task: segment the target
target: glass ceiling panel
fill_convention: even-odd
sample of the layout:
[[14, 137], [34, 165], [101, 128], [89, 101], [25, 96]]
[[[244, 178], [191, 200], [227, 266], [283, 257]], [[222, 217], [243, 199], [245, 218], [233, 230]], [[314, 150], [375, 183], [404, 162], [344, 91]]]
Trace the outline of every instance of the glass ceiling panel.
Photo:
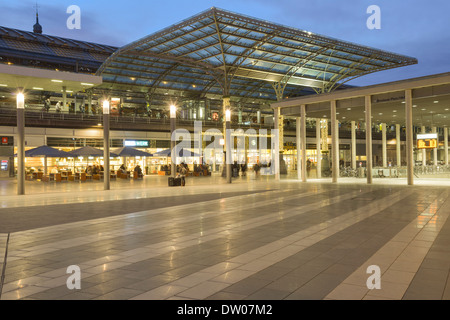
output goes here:
[[[127, 69], [127, 75], [139, 77], [159, 77], [174, 83], [176, 79], [184, 84], [171, 86], [181, 90], [191, 90], [194, 83], [201, 91], [207, 87], [215, 92], [222, 87], [240, 96], [257, 96], [261, 93], [274, 97], [272, 83], [255, 79], [254, 73], [260, 73], [261, 79], [271, 77], [275, 74], [288, 79], [293, 75], [301, 76], [312, 80], [318, 78], [326, 82], [321, 87], [332, 88], [337, 85], [336, 80], [345, 81], [343, 77], [336, 75], [361, 75], [387, 68], [393, 68], [417, 63], [416, 59], [395, 54], [327, 37], [215, 8], [211, 8], [192, 17], [123, 47], [120, 52], [107, 60], [99, 70], [99, 75], [103, 72], [123, 73], [122, 67]], [[285, 83], [289, 95], [312, 93], [313, 89], [300, 86], [301, 82]], [[248, 73], [247, 83], [242, 82], [246, 73]], [[153, 58], [144, 54], [160, 54]], [[155, 86], [163, 86], [162, 82], [155, 82]], [[246, 68], [245, 73], [239, 72], [240, 68]], [[246, 69], [255, 71], [252, 76]], [[183, 67], [174, 67], [176, 64]], [[230, 74], [224, 72], [235, 72]]]

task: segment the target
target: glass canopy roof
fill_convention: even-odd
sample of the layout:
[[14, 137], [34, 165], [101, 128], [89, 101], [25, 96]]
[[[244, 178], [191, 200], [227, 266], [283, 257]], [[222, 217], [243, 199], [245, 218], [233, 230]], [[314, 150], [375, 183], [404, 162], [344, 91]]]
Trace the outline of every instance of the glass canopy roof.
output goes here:
[[176, 91], [193, 97], [218, 96], [230, 96], [242, 101], [249, 99], [280, 100], [287, 97], [296, 97], [308, 94], [333, 91], [352, 79], [375, 72], [418, 63], [416, 59], [347, 42], [215, 8], [211, 8], [179, 23], [120, 48], [104, 62], [96, 73], [104, 78], [104, 87], [112, 90], [130, 87], [151, 96]]

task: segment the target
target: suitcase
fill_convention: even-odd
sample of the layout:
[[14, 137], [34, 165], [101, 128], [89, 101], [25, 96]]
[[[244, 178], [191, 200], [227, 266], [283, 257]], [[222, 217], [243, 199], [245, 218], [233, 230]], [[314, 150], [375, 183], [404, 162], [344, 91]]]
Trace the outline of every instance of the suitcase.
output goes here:
[[169, 187], [180, 186], [181, 186], [181, 178], [177, 178], [169, 177], [168, 179], [168, 183]]

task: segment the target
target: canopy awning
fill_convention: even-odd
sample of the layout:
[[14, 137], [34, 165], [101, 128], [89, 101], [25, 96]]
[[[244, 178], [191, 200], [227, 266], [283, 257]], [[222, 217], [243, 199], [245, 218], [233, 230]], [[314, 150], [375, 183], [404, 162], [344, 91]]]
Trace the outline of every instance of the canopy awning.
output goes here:
[[113, 153], [116, 154], [121, 157], [138, 157], [136, 156], [143, 157], [150, 157], [154, 156], [150, 153], [143, 151], [130, 147], [124, 147], [120, 148], [112, 150]]
[[364, 75], [380, 71], [415, 64], [419, 61], [414, 58], [332, 38], [213, 7], [181, 22], [122, 47], [107, 59], [97, 71], [97, 75], [103, 75], [104, 88], [117, 89], [129, 86], [148, 92], [150, 101], [154, 95], [166, 93], [170, 91], [183, 91], [186, 95], [199, 96], [212, 95], [277, 101], [282, 96], [294, 97], [314, 93], [329, 92], [351, 80]]
[[[25, 157], [41, 157], [60, 158], [64, 158], [73, 157], [70, 153], [60, 150], [44, 145], [39, 147], [38, 147], [25, 151]], [[17, 157], [17, 154], [14, 155]]]
[[[87, 146], [68, 152], [70, 153], [72, 157], [82, 156], [91, 157], [101, 157], [105, 156], [103, 150], [88, 146]], [[110, 152], [110, 157], [118, 157], [118, 155], [112, 152]]]
[[[178, 150], [178, 154], [177, 157], [200, 157], [202, 156], [198, 154], [186, 149], [182, 148]], [[165, 149], [167, 150], [163, 150], [152, 155], [155, 157], [171, 157], [172, 150], [170, 149]]]

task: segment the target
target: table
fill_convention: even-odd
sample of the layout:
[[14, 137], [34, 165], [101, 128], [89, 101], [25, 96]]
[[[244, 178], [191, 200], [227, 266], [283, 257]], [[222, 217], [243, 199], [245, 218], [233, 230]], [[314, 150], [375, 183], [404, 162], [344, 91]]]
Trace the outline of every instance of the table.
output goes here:
[[82, 172], [76, 172], [75, 175], [75, 179], [79, 180], [80, 181], [86, 181], [86, 173]]
[[49, 175], [49, 179], [50, 181], [61, 182], [61, 173], [50, 173]]

